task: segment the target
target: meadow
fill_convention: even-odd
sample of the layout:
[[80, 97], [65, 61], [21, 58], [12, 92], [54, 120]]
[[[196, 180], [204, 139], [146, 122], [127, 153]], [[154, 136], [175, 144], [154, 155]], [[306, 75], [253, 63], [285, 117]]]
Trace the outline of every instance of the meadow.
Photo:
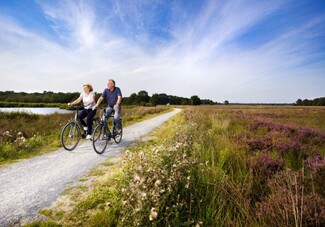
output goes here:
[[217, 106], [185, 107], [179, 116], [177, 116], [152, 133], [143, 141], [125, 151], [121, 162], [109, 164], [106, 170], [98, 171], [100, 176], [91, 186], [81, 187], [70, 196], [69, 208], [57, 207], [40, 212], [50, 218], [49, 222], [35, 222], [30, 226], [202, 226], [325, 226], [325, 190], [323, 185], [325, 177], [325, 107]]
[[[30, 157], [51, 151], [52, 151], [61, 147], [60, 140], [60, 133], [63, 127], [68, 121], [74, 117], [74, 113], [68, 114], [60, 114], [40, 115], [22, 112], [13, 112], [9, 113], [0, 111], [0, 165], [21, 159]], [[171, 109], [172, 108], [164, 106], [150, 107], [146, 107], [124, 106], [122, 111], [123, 125], [126, 126], [157, 114], [162, 113]]]

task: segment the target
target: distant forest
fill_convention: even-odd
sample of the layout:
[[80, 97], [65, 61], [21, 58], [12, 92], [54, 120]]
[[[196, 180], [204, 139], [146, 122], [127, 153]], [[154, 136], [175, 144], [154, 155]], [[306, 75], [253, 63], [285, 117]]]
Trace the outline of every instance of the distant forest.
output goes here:
[[321, 98], [316, 98], [312, 100], [304, 99], [305, 100], [299, 99], [297, 100], [295, 104], [295, 105], [300, 106], [325, 106], [325, 97], [319, 97]]
[[[12, 106], [11, 103], [44, 103], [49, 104], [53, 103], [62, 104], [70, 102], [78, 98], [80, 94], [79, 92], [68, 93], [45, 91], [42, 93], [35, 92], [35, 93], [18, 92], [10, 91], [0, 91], [0, 106]], [[154, 94], [151, 96], [148, 95], [148, 92], [144, 91], [140, 91], [137, 93], [133, 93], [128, 97], [123, 97], [122, 103], [126, 105], [164, 105], [168, 104], [173, 105], [199, 105], [203, 104], [208, 105], [213, 105], [217, 103], [207, 99], [201, 99], [195, 95], [189, 98], [185, 98], [171, 95], [163, 94]], [[96, 94], [96, 101], [100, 96], [102, 94]]]

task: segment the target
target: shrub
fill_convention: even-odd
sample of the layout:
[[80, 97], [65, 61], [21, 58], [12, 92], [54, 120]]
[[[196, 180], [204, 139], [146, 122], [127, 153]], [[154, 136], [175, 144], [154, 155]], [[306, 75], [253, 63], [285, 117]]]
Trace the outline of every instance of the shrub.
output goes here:
[[305, 178], [302, 171], [297, 172], [291, 171], [283, 171], [276, 175], [273, 179], [268, 182], [268, 186], [270, 189], [270, 194], [267, 195], [262, 202], [258, 203], [257, 215], [265, 221], [268, 226], [323, 226], [325, 223], [325, 198], [310, 190], [305, 183]]

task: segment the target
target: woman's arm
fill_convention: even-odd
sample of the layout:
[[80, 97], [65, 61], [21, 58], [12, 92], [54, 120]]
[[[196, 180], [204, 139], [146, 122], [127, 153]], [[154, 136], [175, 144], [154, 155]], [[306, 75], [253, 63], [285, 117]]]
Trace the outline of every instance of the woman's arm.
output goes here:
[[74, 105], [80, 103], [82, 100], [82, 96], [79, 97], [79, 98], [70, 103], [68, 103], [69, 107], [71, 105]]

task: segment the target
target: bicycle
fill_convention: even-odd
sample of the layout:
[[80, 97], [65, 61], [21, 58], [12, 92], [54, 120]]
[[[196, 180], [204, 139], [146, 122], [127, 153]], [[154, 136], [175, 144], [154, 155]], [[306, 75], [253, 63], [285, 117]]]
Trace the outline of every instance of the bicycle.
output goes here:
[[102, 114], [101, 123], [95, 127], [92, 135], [92, 139], [93, 147], [96, 153], [101, 154], [105, 151], [106, 148], [109, 141], [113, 138], [116, 144], [120, 143], [123, 133], [122, 122], [122, 118], [120, 119], [121, 121], [121, 126], [120, 130], [117, 130], [115, 121], [114, 120], [114, 111], [113, 111], [111, 116], [107, 117], [112, 119], [112, 132], [108, 126], [108, 118], [105, 122], [105, 115], [106, 109], [101, 109]]
[[[74, 118], [69, 121], [63, 128], [61, 132], [60, 138], [61, 144], [66, 150], [70, 151], [74, 150], [77, 146], [82, 136], [84, 138], [87, 132], [83, 130], [83, 126], [78, 118], [79, 111], [83, 109], [83, 107], [79, 106], [75, 106], [77, 107], [69, 107], [72, 109], [76, 111]], [[99, 123], [100, 125], [100, 121], [99, 117], [94, 117], [93, 122], [93, 128], [95, 128]]]

